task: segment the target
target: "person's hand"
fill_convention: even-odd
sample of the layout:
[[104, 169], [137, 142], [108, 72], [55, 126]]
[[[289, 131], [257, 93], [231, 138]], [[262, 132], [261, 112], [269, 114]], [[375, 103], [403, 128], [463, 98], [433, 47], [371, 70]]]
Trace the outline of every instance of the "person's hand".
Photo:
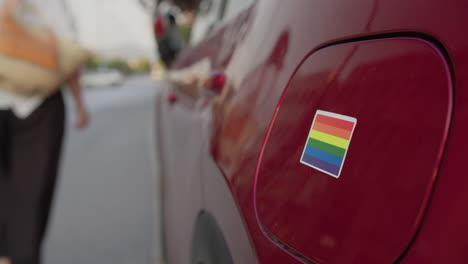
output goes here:
[[72, 75], [68, 81], [70, 87], [71, 93], [73, 99], [75, 104], [76, 120], [76, 128], [81, 130], [87, 128], [89, 124], [90, 120], [89, 115], [82, 97], [81, 90], [80, 80], [79, 76], [79, 70]]
[[76, 107], [76, 117], [77, 115], [76, 125], [75, 125], [77, 129], [84, 129], [88, 127], [90, 120], [89, 114], [85, 106], [84, 105], [80, 105]]
[[8, 258], [2, 257], [0, 257], [0, 264], [11, 264], [11, 262]]

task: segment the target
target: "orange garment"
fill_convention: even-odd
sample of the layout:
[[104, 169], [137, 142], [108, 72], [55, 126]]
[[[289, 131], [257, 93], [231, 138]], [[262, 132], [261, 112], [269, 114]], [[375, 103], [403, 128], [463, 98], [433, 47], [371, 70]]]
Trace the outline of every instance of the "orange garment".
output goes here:
[[6, 0], [2, 9], [0, 16], [0, 54], [36, 64], [54, 71], [58, 69], [58, 54], [57, 41], [53, 33], [49, 30], [45, 28], [37, 29], [28, 28], [21, 24], [14, 16], [14, 11], [19, 5], [18, 0]]

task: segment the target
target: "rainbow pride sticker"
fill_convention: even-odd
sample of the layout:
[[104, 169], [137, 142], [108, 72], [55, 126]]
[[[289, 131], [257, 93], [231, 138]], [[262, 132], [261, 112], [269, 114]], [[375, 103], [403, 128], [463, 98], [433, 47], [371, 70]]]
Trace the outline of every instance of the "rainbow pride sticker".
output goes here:
[[300, 162], [303, 164], [311, 167], [336, 178], [339, 178], [357, 121], [356, 118], [351, 117], [325, 111], [317, 110], [304, 148]]

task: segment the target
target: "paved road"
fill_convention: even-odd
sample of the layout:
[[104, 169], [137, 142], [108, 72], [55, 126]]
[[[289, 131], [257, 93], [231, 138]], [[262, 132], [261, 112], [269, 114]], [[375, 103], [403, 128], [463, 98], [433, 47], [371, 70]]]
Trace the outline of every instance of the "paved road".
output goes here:
[[147, 77], [136, 77], [126, 80], [120, 87], [92, 89], [86, 90], [85, 94], [92, 116], [92, 125], [84, 132], [77, 132], [73, 127], [73, 118], [72, 111], [68, 111], [68, 134], [65, 145], [61, 179], [59, 183], [56, 202], [45, 251], [45, 264], [151, 264], [158, 263], [161, 255], [159, 247], [160, 243], [156, 229], [158, 221], [156, 196], [157, 182], [154, 172], [153, 142], [150, 136], [152, 132], [154, 100], [158, 84]]

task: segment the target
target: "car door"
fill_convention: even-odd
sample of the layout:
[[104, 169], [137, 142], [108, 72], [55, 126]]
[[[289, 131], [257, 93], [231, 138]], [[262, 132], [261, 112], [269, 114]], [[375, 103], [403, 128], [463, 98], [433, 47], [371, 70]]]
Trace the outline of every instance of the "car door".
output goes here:
[[[220, 92], [207, 85], [215, 76], [211, 73], [218, 72], [222, 75], [224, 67], [229, 61], [238, 41], [240, 26], [247, 21], [249, 12], [242, 8], [234, 14], [235, 18], [210, 31], [223, 18], [222, 11], [226, 8], [232, 12], [232, 4], [227, 7], [228, 0], [203, 1], [209, 4], [204, 11], [202, 10], [195, 23], [192, 41], [195, 45], [184, 52], [174, 63], [168, 74], [168, 81], [161, 93], [159, 108], [159, 124], [162, 171], [164, 175], [162, 184], [164, 207], [164, 230], [166, 239], [168, 260], [172, 263], [185, 263], [194, 256], [190, 251], [197, 217], [203, 212], [213, 215], [216, 221], [221, 221], [222, 233], [229, 245], [234, 244], [230, 241], [241, 241], [248, 242], [248, 237], [245, 231], [240, 229], [244, 226], [240, 217], [231, 217], [236, 212], [231, 210], [227, 213], [220, 210], [218, 205], [223, 204], [223, 210], [230, 208], [236, 208], [228, 191], [221, 197], [215, 197], [219, 203], [207, 203], [202, 200], [211, 193], [204, 192], [203, 184], [206, 179], [204, 175], [203, 166], [207, 159], [205, 149], [209, 143], [210, 129], [209, 124], [211, 112], [211, 100]], [[255, 256], [249, 244], [244, 242], [241, 246], [233, 245], [230, 249], [235, 254], [232, 259], [244, 261], [243, 263], [253, 263]], [[228, 189], [222, 175], [210, 174], [215, 178], [209, 184], [217, 184], [218, 190]], [[250, 0], [243, 1], [252, 4]], [[224, 228], [227, 222], [229, 228]], [[232, 229], [237, 225], [239, 229]]]

